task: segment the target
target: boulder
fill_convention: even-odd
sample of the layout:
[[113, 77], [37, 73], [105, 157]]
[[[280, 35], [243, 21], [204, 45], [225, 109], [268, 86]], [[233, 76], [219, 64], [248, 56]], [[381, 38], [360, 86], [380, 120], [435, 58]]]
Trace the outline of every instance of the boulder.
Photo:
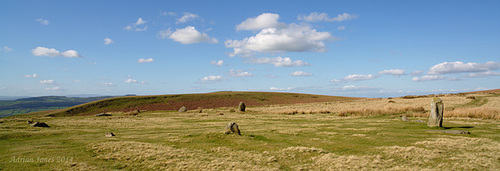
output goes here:
[[184, 106], [183, 106], [177, 111], [180, 112], [186, 112], [187, 110], [188, 109]]
[[431, 108], [430, 113], [427, 124], [430, 127], [442, 127], [443, 117], [444, 108], [444, 104], [442, 100], [441, 99], [437, 97], [433, 97], [432, 101], [431, 102]]
[[33, 127], [51, 127], [47, 124], [42, 122], [35, 122], [30, 126]]
[[246, 107], [244, 103], [242, 102], [240, 102], [238, 107], [238, 111], [243, 112], [245, 112]]
[[225, 132], [223, 133], [228, 134], [236, 134], [241, 135], [240, 132], [239, 128], [237, 124], [233, 122], [230, 122], [225, 128]]
[[410, 121], [410, 119], [406, 116], [402, 116], [402, 121]]
[[105, 137], [112, 137], [116, 135], [111, 132], [107, 132], [105, 135]]
[[113, 116], [111, 114], [102, 113], [94, 115], [97, 117], [106, 116]]

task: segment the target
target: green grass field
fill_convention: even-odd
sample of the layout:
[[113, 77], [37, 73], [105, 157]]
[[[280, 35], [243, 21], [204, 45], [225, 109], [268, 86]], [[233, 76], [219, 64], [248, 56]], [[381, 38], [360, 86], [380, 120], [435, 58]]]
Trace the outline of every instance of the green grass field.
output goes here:
[[[470, 135], [460, 135], [426, 132], [429, 128], [423, 123], [413, 122], [418, 119], [427, 119], [410, 117], [410, 122], [402, 122], [399, 115], [387, 115], [363, 117], [342, 117], [335, 114], [298, 114], [292, 115], [257, 113], [253, 112], [242, 113], [231, 113], [228, 108], [208, 110], [204, 113], [184, 113], [156, 111], [141, 113], [136, 116], [119, 114], [108, 117], [81, 116], [67, 117], [49, 117], [25, 115], [0, 119], [0, 168], [4, 170], [111, 170], [115, 169], [136, 170], [282, 170], [409, 170], [496, 170], [500, 169], [500, 125], [498, 120], [493, 120], [462, 118], [445, 118], [442, 129], [471, 131]], [[242, 136], [222, 134], [227, 122], [237, 122], [241, 130]], [[30, 127], [25, 120], [32, 119], [50, 124], [50, 128], [40, 128]], [[109, 138], [105, 137], [105, 132], [113, 132], [117, 136]]]

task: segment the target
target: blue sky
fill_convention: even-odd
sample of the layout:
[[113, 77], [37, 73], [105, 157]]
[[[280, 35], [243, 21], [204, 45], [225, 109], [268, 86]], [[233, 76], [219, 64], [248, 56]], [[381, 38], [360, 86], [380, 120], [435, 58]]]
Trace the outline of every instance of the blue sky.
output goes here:
[[28, 96], [84, 94], [117, 95], [131, 94], [146, 95], [212, 92], [217, 91], [258, 91], [291, 92], [362, 97], [383, 97], [416, 94], [449, 93], [500, 88], [500, 1], [285, 1], [76, 1], [20, 1], [0, 1], [0, 96]]

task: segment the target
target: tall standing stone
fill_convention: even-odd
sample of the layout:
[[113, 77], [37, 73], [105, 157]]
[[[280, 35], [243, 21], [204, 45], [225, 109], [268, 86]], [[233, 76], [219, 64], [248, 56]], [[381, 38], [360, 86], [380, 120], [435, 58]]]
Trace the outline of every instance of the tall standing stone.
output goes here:
[[444, 108], [444, 104], [442, 100], [441, 99], [437, 97], [433, 97], [431, 104], [431, 108], [430, 113], [427, 124], [430, 127], [442, 127], [443, 117]]
[[246, 107], [244, 103], [242, 102], [240, 102], [238, 107], [238, 111], [243, 112], [245, 112]]

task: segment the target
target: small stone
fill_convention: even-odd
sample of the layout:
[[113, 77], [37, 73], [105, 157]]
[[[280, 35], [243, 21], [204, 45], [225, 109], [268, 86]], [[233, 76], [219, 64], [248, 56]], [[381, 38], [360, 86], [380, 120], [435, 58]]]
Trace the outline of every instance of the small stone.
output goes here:
[[113, 116], [111, 114], [102, 113], [94, 115], [97, 117], [106, 116]]
[[105, 135], [105, 137], [112, 137], [116, 135], [111, 132], [107, 132]]
[[33, 127], [51, 127], [45, 123], [41, 122], [35, 122], [30, 126]]
[[465, 98], [468, 99], [474, 99], [472, 100], [477, 99], [473, 96], [469, 96]]
[[238, 111], [243, 112], [245, 112], [246, 106], [243, 102], [240, 102], [238, 107]]
[[236, 134], [241, 135], [240, 132], [239, 128], [237, 124], [233, 122], [230, 122], [225, 128], [225, 132], [223, 133], [228, 134]]
[[181, 112], [186, 112], [187, 110], [188, 109], [184, 106], [183, 106], [177, 111], [179, 112], [183, 113]]
[[470, 134], [470, 132], [469, 131], [461, 130], [425, 130], [428, 132], [439, 132], [451, 134]]
[[402, 116], [402, 121], [410, 121], [410, 119], [406, 116]]
[[31, 120], [32, 121], [28, 120], [27, 123], [28, 124], [33, 124], [33, 121]]

